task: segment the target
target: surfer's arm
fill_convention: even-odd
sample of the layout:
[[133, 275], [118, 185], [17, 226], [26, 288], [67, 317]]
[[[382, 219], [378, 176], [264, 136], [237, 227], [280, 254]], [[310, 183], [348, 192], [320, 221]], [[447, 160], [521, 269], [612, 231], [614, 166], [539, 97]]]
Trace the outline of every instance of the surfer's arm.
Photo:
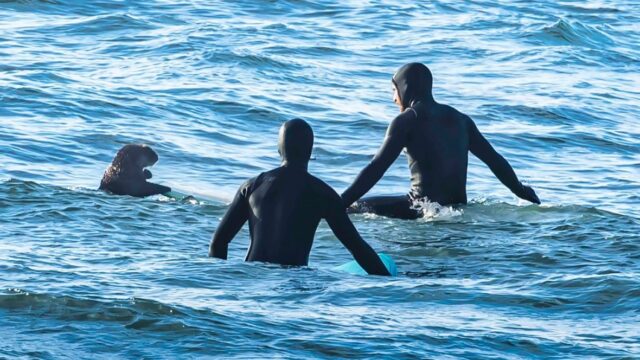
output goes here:
[[229, 208], [219, 224], [212, 239], [209, 250], [209, 256], [227, 260], [228, 245], [242, 227], [249, 217], [249, 207], [246, 197], [247, 188], [245, 183], [238, 191], [229, 207]]
[[480, 132], [474, 122], [466, 115], [468, 123], [469, 137], [469, 150], [477, 157], [486, 164], [497, 178], [518, 197], [535, 203], [540, 204], [540, 201], [532, 188], [521, 183], [518, 179], [513, 169], [505, 158], [498, 153]]
[[336, 193], [331, 206], [329, 212], [325, 218], [328, 224], [336, 236], [347, 249], [362, 268], [369, 274], [390, 276], [389, 272], [374, 250], [371, 247], [360, 235], [349, 218], [341, 203], [340, 199]]
[[359, 174], [353, 184], [342, 193], [342, 199], [344, 207], [348, 207], [369, 191], [381, 178], [387, 170], [396, 159], [405, 146], [407, 130], [407, 120], [405, 112], [394, 119], [389, 126], [384, 140], [382, 145], [372, 160]]

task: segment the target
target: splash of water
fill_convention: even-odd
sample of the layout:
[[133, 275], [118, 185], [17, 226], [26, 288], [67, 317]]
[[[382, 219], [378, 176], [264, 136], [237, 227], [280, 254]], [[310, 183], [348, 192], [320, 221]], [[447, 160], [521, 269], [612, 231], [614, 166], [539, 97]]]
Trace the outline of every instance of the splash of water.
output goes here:
[[443, 206], [436, 202], [431, 202], [426, 196], [421, 198], [417, 198], [412, 200], [411, 208], [421, 213], [421, 219], [426, 221], [447, 220], [458, 217], [462, 216], [464, 212], [463, 209], [457, 209], [452, 206]]

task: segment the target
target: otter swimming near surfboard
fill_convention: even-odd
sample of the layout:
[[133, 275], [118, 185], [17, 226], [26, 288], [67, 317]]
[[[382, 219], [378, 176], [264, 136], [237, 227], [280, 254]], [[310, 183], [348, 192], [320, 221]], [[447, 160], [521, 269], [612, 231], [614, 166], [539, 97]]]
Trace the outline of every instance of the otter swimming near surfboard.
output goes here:
[[143, 144], [128, 144], [121, 148], [115, 156], [112, 162], [106, 170], [100, 184], [99, 190], [107, 191], [113, 194], [120, 195], [128, 195], [136, 197], [143, 197], [160, 194], [164, 194], [171, 191], [170, 187], [148, 182], [147, 180], [152, 178], [152, 173], [146, 168], [154, 165], [158, 160], [158, 156], [156, 152], [148, 146]]

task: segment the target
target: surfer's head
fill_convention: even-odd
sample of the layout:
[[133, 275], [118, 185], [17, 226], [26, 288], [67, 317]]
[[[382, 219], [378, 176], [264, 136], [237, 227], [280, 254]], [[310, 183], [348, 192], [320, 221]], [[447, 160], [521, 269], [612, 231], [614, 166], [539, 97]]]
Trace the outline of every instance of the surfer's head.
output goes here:
[[281, 127], [279, 133], [279, 152], [284, 163], [306, 165], [310, 158], [312, 150], [314, 138], [313, 131], [308, 123], [301, 119], [293, 119], [285, 122]]
[[429, 69], [423, 63], [408, 63], [400, 68], [393, 76], [392, 80], [394, 87], [394, 102], [399, 106], [402, 111], [410, 107], [415, 103], [421, 100], [432, 99], [432, 75]]

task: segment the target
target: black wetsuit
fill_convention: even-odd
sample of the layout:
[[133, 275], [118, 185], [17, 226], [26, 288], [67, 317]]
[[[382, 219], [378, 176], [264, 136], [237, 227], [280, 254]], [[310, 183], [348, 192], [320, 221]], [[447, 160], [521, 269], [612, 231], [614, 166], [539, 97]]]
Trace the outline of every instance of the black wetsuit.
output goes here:
[[533, 202], [540, 203], [534, 191], [530, 187], [522, 185], [508, 162], [499, 154], [493, 148], [480, 132], [472, 120], [452, 107], [436, 103], [431, 96], [431, 75], [424, 65], [413, 63], [401, 68], [393, 79], [403, 104], [406, 109], [392, 121], [388, 128], [384, 142], [372, 161], [363, 169], [354, 182], [342, 195], [345, 206], [349, 206], [370, 190], [380, 179], [402, 150], [406, 149], [411, 175], [411, 189], [408, 195], [370, 197], [362, 199], [351, 208], [349, 212], [371, 212], [385, 216], [411, 219], [419, 217], [418, 211], [412, 209], [412, 201], [421, 197], [442, 205], [463, 204], [467, 203], [466, 186], [468, 155], [469, 151], [486, 163], [499, 180], [519, 197]]
[[[307, 160], [285, 162], [283, 166], [261, 174], [257, 177], [249, 180], [241, 186], [227, 212], [218, 226], [211, 243], [209, 255], [215, 257], [226, 259], [229, 243], [248, 219], [249, 223], [251, 242], [246, 258], [247, 261], [258, 261], [300, 266], [307, 265], [315, 233], [321, 219], [325, 219], [334, 233], [364, 269], [370, 274], [389, 275], [387, 270], [373, 249], [362, 239], [347, 215], [339, 195], [327, 184], [307, 172]], [[292, 151], [280, 151], [285, 156]]]

